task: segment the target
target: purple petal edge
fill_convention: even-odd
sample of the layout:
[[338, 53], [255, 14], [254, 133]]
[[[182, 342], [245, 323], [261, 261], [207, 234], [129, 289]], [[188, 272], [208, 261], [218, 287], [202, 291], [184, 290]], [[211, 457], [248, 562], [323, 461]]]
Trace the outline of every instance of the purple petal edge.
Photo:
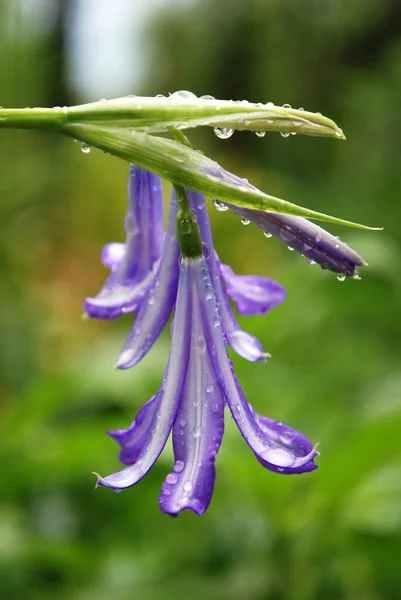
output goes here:
[[238, 313], [242, 315], [249, 316], [264, 314], [273, 308], [284, 302], [286, 295], [285, 289], [279, 284], [273, 280], [259, 276], [249, 275], [236, 275], [233, 271], [231, 267], [220, 263], [220, 271], [226, 285], [226, 289], [227, 293], [236, 304]]

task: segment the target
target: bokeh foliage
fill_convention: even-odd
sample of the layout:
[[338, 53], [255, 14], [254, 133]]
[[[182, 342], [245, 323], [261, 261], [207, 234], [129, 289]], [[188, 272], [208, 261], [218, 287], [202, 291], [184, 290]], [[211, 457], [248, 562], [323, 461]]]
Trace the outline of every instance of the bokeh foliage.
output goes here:
[[[262, 470], [229, 420], [217, 468], [217, 481], [213, 503], [203, 519], [187, 513], [174, 520], [159, 513], [157, 492], [171, 462], [171, 451], [167, 449], [152, 472], [136, 487], [117, 495], [106, 489], [95, 490], [92, 469], [106, 474], [118, 467], [115, 443], [104, 434], [107, 429], [127, 426], [140, 406], [158, 389], [168, 353], [168, 331], [141, 365], [124, 373], [112, 368], [130, 326], [130, 316], [113, 323], [81, 322], [82, 298], [97, 291], [106, 275], [98, 260], [103, 243], [121, 239], [128, 165], [97, 151], [85, 156], [73, 141], [34, 132], [0, 132], [1, 379], [0, 452], [2, 469], [0, 505], [0, 596], [7, 599], [142, 600], [195, 599], [298, 600], [395, 600], [401, 596], [401, 320], [400, 209], [399, 109], [401, 98], [401, 20], [398, 0], [269, 0], [198, 0], [174, 9], [161, 9], [150, 26], [152, 67], [140, 90], [133, 90], [128, 80], [126, 93], [165, 94], [180, 89], [227, 98], [294, 104], [332, 116], [348, 135], [347, 143], [298, 136], [285, 139], [272, 134], [260, 139], [249, 133], [236, 133], [229, 141], [216, 140], [210, 131], [193, 132], [191, 140], [222, 164], [270, 193], [315, 209], [386, 227], [382, 233], [335, 230], [370, 262], [361, 280], [341, 283], [250, 226], [244, 227], [234, 215], [212, 211], [215, 241], [222, 259], [240, 273], [257, 273], [278, 279], [288, 290], [287, 302], [266, 317], [240, 319], [246, 329], [259, 336], [273, 356], [269, 364], [249, 364], [233, 356], [245, 393], [260, 412], [288, 423], [322, 445], [318, 472], [300, 477], [282, 477]], [[95, 99], [79, 97], [66, 80], [65, 39], [70, 3], [54, 0], [54, 26], [34, 34], [22, 16], [19, 2], [2, 0], [0, 22], [0, 103], [5, 106], [63, 105]]]

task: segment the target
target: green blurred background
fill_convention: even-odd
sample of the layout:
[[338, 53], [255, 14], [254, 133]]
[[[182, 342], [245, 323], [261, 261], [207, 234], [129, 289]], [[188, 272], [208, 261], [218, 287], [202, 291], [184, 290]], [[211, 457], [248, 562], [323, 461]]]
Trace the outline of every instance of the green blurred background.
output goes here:
[[150, 474], [137, 486], [117, 495], [106, 489], [94, 490], [93, 470], [106, 474], [118, 468], [116, 444], [104, 434], [106, 429], [125, 427], [139, 408], [159, 387], [168, 354], [168, 331], [136, 369], [117, 373], [112, 368], [131, 325], [131, 316], [112, 322], [81, 321], [83, 298], [98, 291], [107, 273], [98, 260], [103, 243], [124, 238], [122, 222], [126, 209], [127, 164], [94, 150], [84, 155], [73, 141], [35, 132], [0, 132], [1, 405], [0, 426], [0, 595], [1, 599], [159, 600], [260, 600], [401, 599], [401, 323], [400, 204], [401, 4], [398, 0], [57, 0], [0, 0], [0, 104], [10, 107], [66, 105], [132, 93], [149, 95], [185, 89], [222, 98], [293, 104], [330, 116], [346, 131], [347, 142], [298, 136], [285, 139], [273, 133], [261, 139], [250, 133], [237, 133], [228, 141], [217, 140], [210, 129], [192, 133], [193, 142], [226, 167], [271, 193], [308, 207], [385, 228], [381, 233], [331, 228], [370, 262], [360, 281], [340, 282], [250, 225], [245, 228], [234, 215], [211, 210], [216, 245], [223, 260], [240, 273], [256, 273], [278, 279], [288, 290], [287, 302], [265, 317], [239, 319], [247, 330], [258, 335], [273, 358], [268, 364], [250, 364], [234, 356], [235, 367], [247, 397], [261, 413], [290, 424], [320, 444], [319, 471], [300, 477], [283, 477], [262, 469], [229, 419], [218, 465], [213, 502], [204, 518], [186, 512], [173, 520], [158, 511], [158, 490], [173, 461], [168, 448]]

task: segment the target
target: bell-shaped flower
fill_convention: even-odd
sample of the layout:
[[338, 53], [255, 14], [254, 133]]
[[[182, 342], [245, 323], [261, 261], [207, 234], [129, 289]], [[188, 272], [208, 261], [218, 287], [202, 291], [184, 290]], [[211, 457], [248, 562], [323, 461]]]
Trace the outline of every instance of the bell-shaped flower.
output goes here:
[[[216, 295], [224, 332], [232, 349], [247, 360], [254, 361], [265, 360], [268, 356], [258, 339], [241, 329], [229, 304], [228, 295], [233, 299], [240, 314], [255, 315], [265, 313], [285, 300], [285, 289], [273, 280], [256, 276], [236, 276], [230, 267], [221, 264], [214, 250], [213, 241], [204, 196], [193, 192], [188, 192], [188, 200], [197, 217], [201, 236]], [[173, 190], [171, 201], [166, 235], [162, 257], [153, 281], [147, 293], [146, 298], [138, 309], [136, 319], [118, 360], [116, 366], [122, 369], [130, 368], [139, 362], [150, 349], [162, 331], [175, 304], [178, 276], [178, 260], [179, 252], [175, 229], [175, 219], [177, 211], [177, 201]]]
[[98, 295], [85, 300], [85, 312], [89, 317], [104, 319], [114, 319], [125, 313], [137, 310], [146, 296], [153, 281], [162, 252], [164, 235], [163, 228], [163, 198], [160, 178], [131, 164], [128, 188], [128, 212], [125, 219], [126, 240], [125, 244], [117, 243], [110, 243], [103, 248], [101, 256], [102, 263], [111, 270], [110, 274]]
[[[97, 484], [119, 490], [132, 486], [145, 476], [160, 455], [172, 430], [175, 462], [171, 473], [167, 476], [162, 488], [159, 503], [164, 512], [174, 515], [187, 508], [199, 515], [203, 514], [211, 501], [215, 477], [215, 458], [220, 447], [224, 428], [224, 405], [228, 406], [241, 433], [259, 461], [270, 470], [283, 474], [302, 473], [315, 469], [314, 458], [318, 453], [305, 437], [286, 426], [258, 415], [247, 402], [233, 371], [226, 347], [226, 333], [213, 278], [209, 272], [211, 264], [217, 265], [217, 261], [208, 264], [202, 256], [195, 258], [182, 258], [181, 262], [171, 348], [167, 369], [159, 392], [142, 409], [129, 429], [109, 433], [121, 446], [121, 460], [130, 466], [104, 478], [98, 476]], [[198, 223], [202, 219], [198, 211]]]

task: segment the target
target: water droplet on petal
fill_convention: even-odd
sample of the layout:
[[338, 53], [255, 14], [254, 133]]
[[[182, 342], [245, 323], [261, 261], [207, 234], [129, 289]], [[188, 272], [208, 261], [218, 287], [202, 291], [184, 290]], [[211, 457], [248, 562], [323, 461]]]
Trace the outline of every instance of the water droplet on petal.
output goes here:
[[215, 403], [216, 404], [212, 404], [212, 410], [214, 413], [218, 413], [219, 411], [219, 405]]
[[290, 251], [294, 251], [294, 248], [289, 246], [288, 247], [289, 252]]
[[204, 290], [205, 292], [205, 296], [206, 300], [209, 300], [213, 298], [213, 288], [208, 282], [205, 286]]
[[180, 421], [180, 425], [181, 427], [185, 427], [186, 425], [186, 421], [185, 419], [181, 419]]
[[195, 427], [193, 431], [193, 435], [195, 438], [199, 438], [201, 436], [202, 428], [203, 427], [197, 426], [199, 427]]
[[287, 104], [283, 104], [283, 108], [291, 109], [292, 108], [290, 104], [286, 103]]
[[167, 475], [166, 480], [167, 483], [173, 485], [177, 482], [178, 478], [177, 474], [175, 473], [169, 473], [171, 474]]
[[213, 319], [213, 323], [215, 327], [218, 327], [219, 326], [221, 321], [220, 322], [220, 317], [217, 315], [215, 315]]
[[86, 144], [83, 141], [81, 144], [81, 148], [82, 152], [87, 154], [88, 152], [89, 154], [91, 149], [90, 146]]
[[234, 130], [230, 128], [223, 128], [215, 127], [214, 130], [215, 135], [220, 139], [226, 139], [230, 138], [233, 134]]
[[213, 392], [214, 388], [214, 385], [212, 384], [208, 384], [205, 389], [206, 391], [206, 393], [210, 393]]
[[246, 218], [241, 218], [241, 223], [244, 225], [248, 225], [250, 222], [250, 220]]
[[174, 465], [173, 470], [177, 473], [181, 472], [184, 468], [185, 465], [183, 461], [181, 460], [177, 460]]
[[255, 131], [255, 135], [260, 138], [261, 138], [265, 137], [266, 133], [266, 131]]
[[186, 492], [191, 492], [193, 487], [193, 486], [192, 482], [188, 481], [186, 481], [183, 486], [183, 490]]
[[307, 261], [309, 265], [313, 265], [316, 264], [316, 261], [312, 260], [314, 259], [308, 258]]
[[288, 138], [290, 136], [290, 132], [280, 132], [280, 135], [284, 138]]
[[161, 493], [161, 494], [165, 496], [169, 496], [171, 495], [171, 491], [166, 488], [162, 488]]
[[272, 234], [270, 232], [266, 231], [263, 232], [263, 233], [266, 238], [271, 238], [272, 236]]
[[337, 280], [341, 282], [342, 282], [346, 279], [346, 275], [344, 274], [338, 274], [337, 276]]

